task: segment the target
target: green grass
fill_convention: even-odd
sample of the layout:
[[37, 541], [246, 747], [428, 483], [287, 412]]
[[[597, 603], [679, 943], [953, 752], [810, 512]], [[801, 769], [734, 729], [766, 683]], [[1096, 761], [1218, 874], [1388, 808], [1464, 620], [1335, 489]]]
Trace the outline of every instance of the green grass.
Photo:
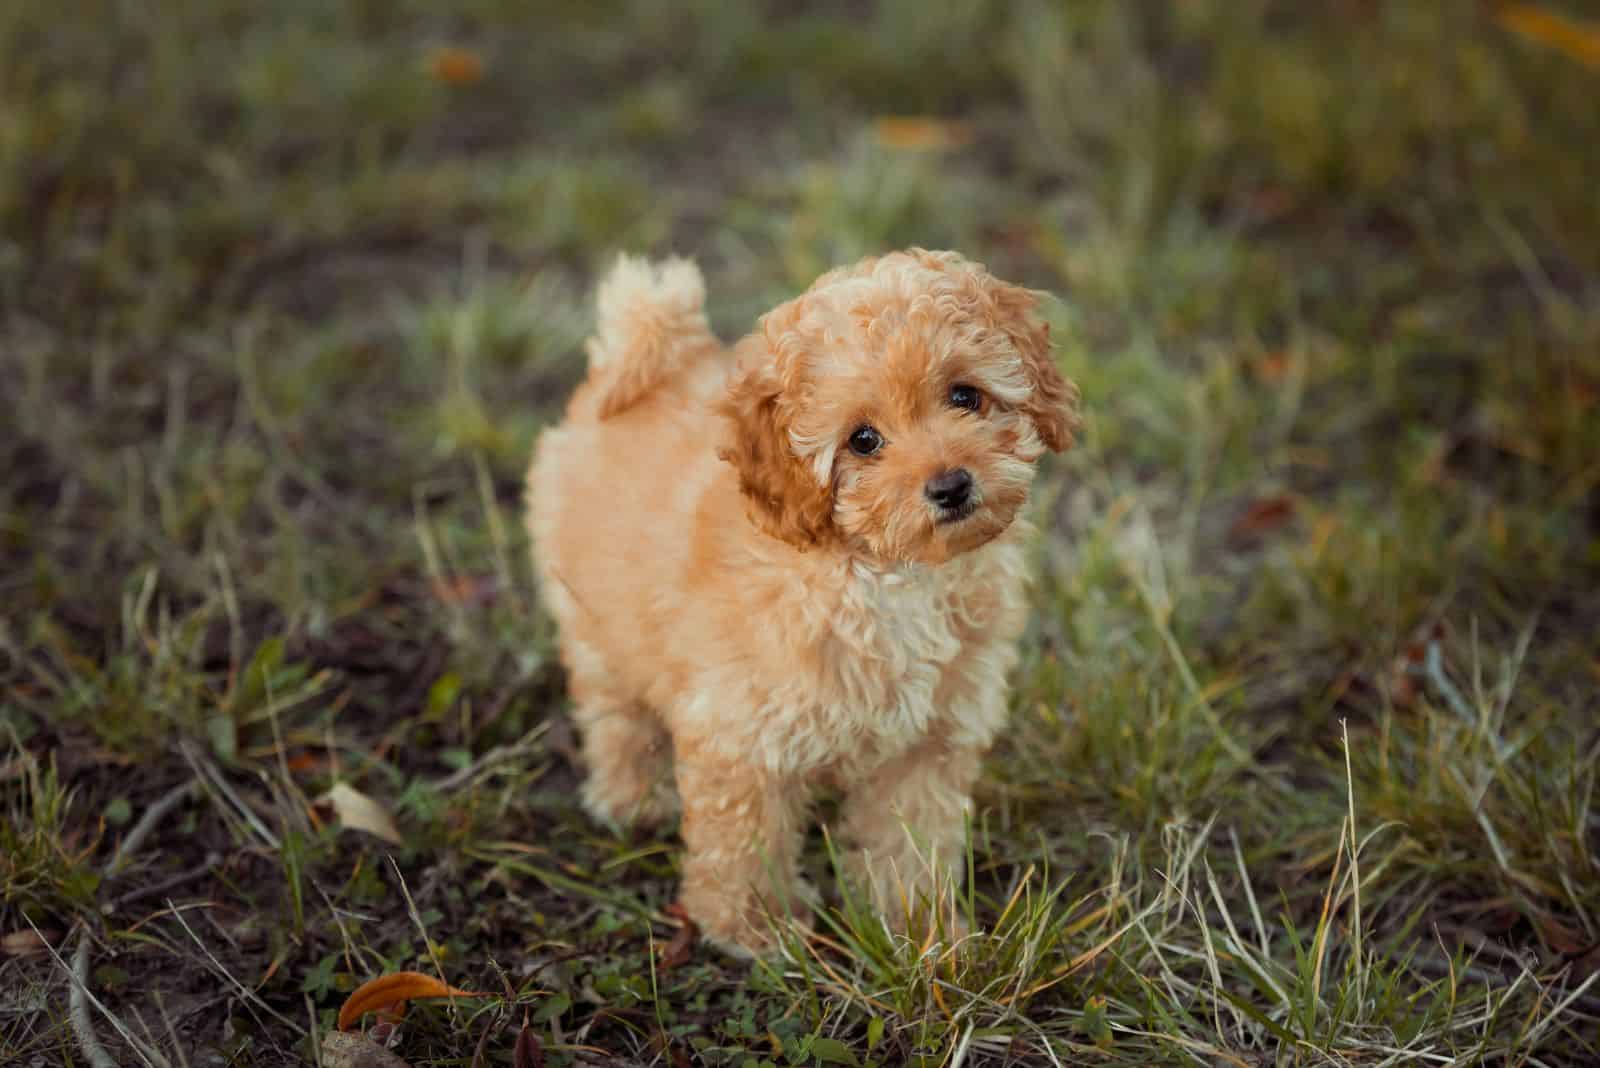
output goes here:
[[[1268, 2], [766, 5], [696, 2], [277, 4], [186, 0], [153, 8], [83, 3], [0, 7], [0, 838], [0, 1062], [88, 1064], [65, 1009], [75, 940], [89, 938], [93, 1026], [118, 1063], [139, 1063], [120, 1028], [179, 1065], [311, 1060], [349, 990], [381, 972], [417, 969], [489, 998], [413, 1005], [395, 1047], [409, 1064], [507, 1064], [524, 1023], [552, 1064], [1589, 1064], [1600, 1053], [1600, 319], [1600, 71], [1496, 24], [1487, 5]], [[727, 336], [837, 262], [904, 244], [953, 247], [1049, 292], [1062, 366], [1084, 390], [1086, 434], [1040, 481], [1036, 602], [1008, 732], [983, 778], [965, 888], [928, 932], [900, 939], [833, 883], [827, 839], [816, 836], [805, 861], [831, 896], [814, 934], [760, 967], [669, 948], [678, 857], [671, 836], [618, 838], [584, 820], [551, 623], [538, 612], [517, 509], [528, 451], [579, 376], [594, 277], [619, 249], [694, 254], [708, 271], [713, 322]], [[345, 828], [321, 798], [338, 781], [381, 802], [402, 831], [398, 847]], [[971, 141], [923, 151], [883, 139], [874, 121], [907, 113], [961, 120]], [[122, 864], [107, 863], [155, 799], [187, 781], [201, 786]], [[476, 55], [482, 77], [445, 77], [444, 47]]]

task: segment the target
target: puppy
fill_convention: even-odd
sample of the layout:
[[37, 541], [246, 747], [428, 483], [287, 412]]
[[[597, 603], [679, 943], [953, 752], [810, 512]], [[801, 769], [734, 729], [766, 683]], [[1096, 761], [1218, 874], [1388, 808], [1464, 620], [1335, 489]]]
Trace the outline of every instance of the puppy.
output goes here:
[[954, 253], [912, 249], [835, 270], [768, 314], [729, 352], [707, 328], [702, 277], [692, 262], [621, 259], [601, 285], [587, 378], [571, 399], [564, 422], [542, 434], [527, 480], [527, 517], [543, 599], [557, 622], [588, 774], [582, 797], [591, 815], [613, 826], [667, 820], [682, 807], [682, 904], [707, 937], [732, 952], [772, 949], [766, 915], [805, 907], [796, 864], [811, 795], [820, 786], [843, 791], [839, 836], [848, 848], [846, 870], [894, 920], [962, 874], [964, 822], [981, 759], [1007, 718], [1006, 678], [1025, 619], [1022, 511], [1039, 457], [1071, 445], [1078, 393], [1057, 371], [1033, 293], [1001, 281]]

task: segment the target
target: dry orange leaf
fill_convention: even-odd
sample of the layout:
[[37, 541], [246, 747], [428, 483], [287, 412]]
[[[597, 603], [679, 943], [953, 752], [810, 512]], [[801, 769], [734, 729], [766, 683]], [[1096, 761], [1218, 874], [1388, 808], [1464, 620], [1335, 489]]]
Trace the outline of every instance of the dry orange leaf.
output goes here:
[[327, 764], [327, 758], [319, 754], [309, 751], [301, 751], [287, 758], [285, 765], [290, 772], [302, 772], [319, 770]]
[[680, 903], [674, 902], [666, 907], [664, 911], [681, 922], [681, 926], [661, 952], [659, 966], [660, 970], [669, 970], [683, 965], [691, 959], [693, 947], [698, 937], [698, 927], [688, 916], [687, 911]]
[[1508, 3], [1500, 6], [1495, 14], [1496, 21], [1504, 28], [1518, 35], [1556, 50], [1591, 67], [1600, 68], [1600, 25], [1563, 16], [1533, 4]]
[[943, 150], [962, 147], [973, 140], [973, 132], [969, 123], [929, 117], [903, 116], [884, 116], [875, 122], [875, 136], [879, 143], [889, 148], [919, 150]]
[[435, 79], [448, 85], [464, 85], [475, 84], [482, 79], [484, 71], [483, 61], [477, 53], [461, 47], [450, 46], [437, 49], [431, 57], [429, 65], [430, 71]]
[[1237, 539], [1246, 538], [1278, 529], [1291, 521], [1296, 515], [1296, 504], [1294, 499], [1286, 495], [1276, 495], [1253, 500], [1235, 520], [1230, 529], [1230, 537]]
[[1281, 382], [1287, 374], [1289, 363], [1287, 356], [1282, 350], [1276, 350], [1263, 356], [1252, 365], [1255, 374], [1259, 381], [1270, 383]]
[[1600, 400], [1600, 387], [1582, 380], [1577, 380], [1572, 383], [1571, 391], [1577, 406], [1580, 410], [1585, 411], [1595, 406], [1596, 402]]
[[337, 1023], [340, 1030], [350, 1030], [364, 1013], [377, 1011], [394, 1010], [405, 1002], [419, 999], [457, 997], [474, 998], [486, 996], [482, 993], [463, 990], [449, 986], [433, 977], [418, 972], [398, 972], [378, 977], [365, 983], [350, 994], [340, 1010]]

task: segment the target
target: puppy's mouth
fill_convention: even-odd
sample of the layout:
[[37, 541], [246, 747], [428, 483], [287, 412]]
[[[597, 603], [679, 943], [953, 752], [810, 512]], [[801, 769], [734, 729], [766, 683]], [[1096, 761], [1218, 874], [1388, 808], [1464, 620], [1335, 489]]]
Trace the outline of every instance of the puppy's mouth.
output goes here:
[[940, 508], [935, 515], [936, 525], [944, 526], [959, 523], [971, 517], [978, 510], [978, 502], [973, 499], [968, 499], [959, 505], [948, 508]]

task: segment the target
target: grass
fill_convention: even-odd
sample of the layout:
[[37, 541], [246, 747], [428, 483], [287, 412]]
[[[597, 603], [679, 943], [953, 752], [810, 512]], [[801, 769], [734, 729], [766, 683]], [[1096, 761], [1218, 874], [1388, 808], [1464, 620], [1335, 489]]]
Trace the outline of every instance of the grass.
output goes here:
[[[0, 13], [0, 837], [0, 1062], [84, 1064], [67, 1005], [69, 943], [88, 938], [94, 1027], [116, 1063], [267, 1064], [314, 1059], [348, 991], [385, 971], [417, 970], [490, 997], [412, 1006], [394, 1048], [410, 1064], [510, 1064], [519, 1033], [559, 1064], [1588, 1064], [1600, 1057], [1600, 213], [1595, 70], [1474, 5], [1096, 2], [749, 6], [719, 0], [350, 5], [212, 3], [7, 6]], [[707, 267], [714, 321], [726, 336], [836, 262], [908, 243], [954, 247], [1049, 292], [1062, 363], [1087, 398], [1085, 439], [1042, 478], [1034, 613], [1008, 734], [989, 764], [972, 828], [968, 888], [947, 905], [973, 924], [894, 938], [859, 901], [840, 896], [782, 960], [754, 967], [674, 944], [672, 838], [618, 838], [584, 820], [551, 625], [537, 611], [517, 509], [528, 450], [578, 377], [594, 276], [618, 249], [692, 253]], [[348, 829], [323, 797], [344, 782], [393, 814], [399, 845]], [[189, 781], [199, 786], [125, 862], [107, 863], [156, 799]], [[817, 835], [806, 863], [831, 888], [829, 842]], [[935, 116], [933, 127], [881, 127], [896, 115]]]

